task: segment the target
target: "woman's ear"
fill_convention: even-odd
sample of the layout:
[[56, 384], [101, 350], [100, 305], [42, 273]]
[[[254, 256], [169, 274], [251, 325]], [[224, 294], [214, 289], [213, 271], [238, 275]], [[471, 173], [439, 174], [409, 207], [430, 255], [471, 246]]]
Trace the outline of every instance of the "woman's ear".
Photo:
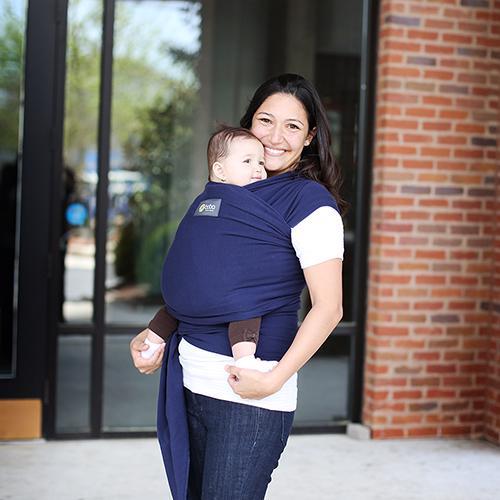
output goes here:
[[317, 129], [315, 126], [314, 128], [310, 130], [304, 142], [304, 146], [309, 146], [314, 137], [315, 137]]
[[212, 172], [219, 181], [225, 182], [226, 180], [224, 170], [222, 164], [219, 162], [214, 162], [212, 166]]

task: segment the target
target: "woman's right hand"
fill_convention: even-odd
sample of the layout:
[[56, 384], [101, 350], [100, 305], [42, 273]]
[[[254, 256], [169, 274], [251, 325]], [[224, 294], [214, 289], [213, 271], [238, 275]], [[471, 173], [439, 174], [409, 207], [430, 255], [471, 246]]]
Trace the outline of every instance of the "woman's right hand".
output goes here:
[[146, 328], [133, 338], [130, 343], [130, 350], [134, 365], [141, 374], [152, 374], [162, 365], [165, 343], [155, 352], [151, 358], [147, 359], [141, 356], [141, 352], [149, 349], [149, 346], [144, 342], [150, 329]]

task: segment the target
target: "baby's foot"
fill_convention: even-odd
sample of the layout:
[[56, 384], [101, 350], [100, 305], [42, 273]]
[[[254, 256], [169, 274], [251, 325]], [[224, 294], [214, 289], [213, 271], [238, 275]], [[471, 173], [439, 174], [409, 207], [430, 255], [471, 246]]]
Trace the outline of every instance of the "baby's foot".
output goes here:
[[264, 361], [259, 358], [257, 358], [253, 355], [247, 355], [249, 356], [244, 356], [235, 361], [234, 365], [238, 367], [257, 370], [263, 372], [267, 372], [272, 370], [278, 363], [277, 361]]
[[160, 343], [154, 342], [152, 341], [148, 338], [146, 338], [144, 342], [150, 347], [145, 351], [141, 351], [141, 357], [145, 359], [150, 359], [159, 348], [163, 345], [164, 345], [164, 342]]

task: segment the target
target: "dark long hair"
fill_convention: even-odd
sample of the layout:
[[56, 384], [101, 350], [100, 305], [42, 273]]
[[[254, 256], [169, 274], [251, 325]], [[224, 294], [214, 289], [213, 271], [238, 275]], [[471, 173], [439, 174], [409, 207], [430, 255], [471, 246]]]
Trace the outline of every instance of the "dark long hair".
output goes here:
[[240, 121], [240, 125], [250, 130], [255, 112], [268, 97], [277, 93], [290, 94], [299, 100], [305, 108], [308, 119], [309, 131], [316, 127], [316, 132], [310, 144], [304, 147], [299, 161], [294, 169], [298, 174], [322, 184], [329, 190], [336, 200], [342, 215], [349, 205], [340, 196], [339, 192], [343, 181], [341, 169], [331, 152], [331, 137], [325, 109], [316, 90], [312, 84], [300, 75], [292, 74], [283, 74], [266, 81], [257, 89], [252, 98], [245, 113]]

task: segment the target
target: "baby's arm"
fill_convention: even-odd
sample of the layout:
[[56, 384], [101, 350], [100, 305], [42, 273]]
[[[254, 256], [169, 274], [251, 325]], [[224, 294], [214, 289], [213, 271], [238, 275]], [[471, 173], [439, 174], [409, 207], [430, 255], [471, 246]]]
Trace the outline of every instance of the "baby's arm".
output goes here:
[[246, 320], [236, 321], [229, 324], [228, 332], [234, 360], [236, 367], [257, 370], [263, 372], [267, 372], [271, 370], [277, 365], [277, 361], [264, 361], [259, 358], [255, 358], [256, 347], [259, 337], [261, 322], [261, 317]]
[[258, 341], [261, 322], [261, 317], [245, 320], [235, 321], [230, 323], [228, 329], [228, 334], [234, 359], [237, 361], [245, 359], [253, 361], [256, 350], [256, 345]]
[[178, 322], [165, 308], [161, 308], [150, 322], [148, 326], [148, 334], [144, 342], [150, 347], [147, 351], [142, 351], [141, 356], [146, 359], [151, 357], [154, 353], [170, 336], [177, 328]]

